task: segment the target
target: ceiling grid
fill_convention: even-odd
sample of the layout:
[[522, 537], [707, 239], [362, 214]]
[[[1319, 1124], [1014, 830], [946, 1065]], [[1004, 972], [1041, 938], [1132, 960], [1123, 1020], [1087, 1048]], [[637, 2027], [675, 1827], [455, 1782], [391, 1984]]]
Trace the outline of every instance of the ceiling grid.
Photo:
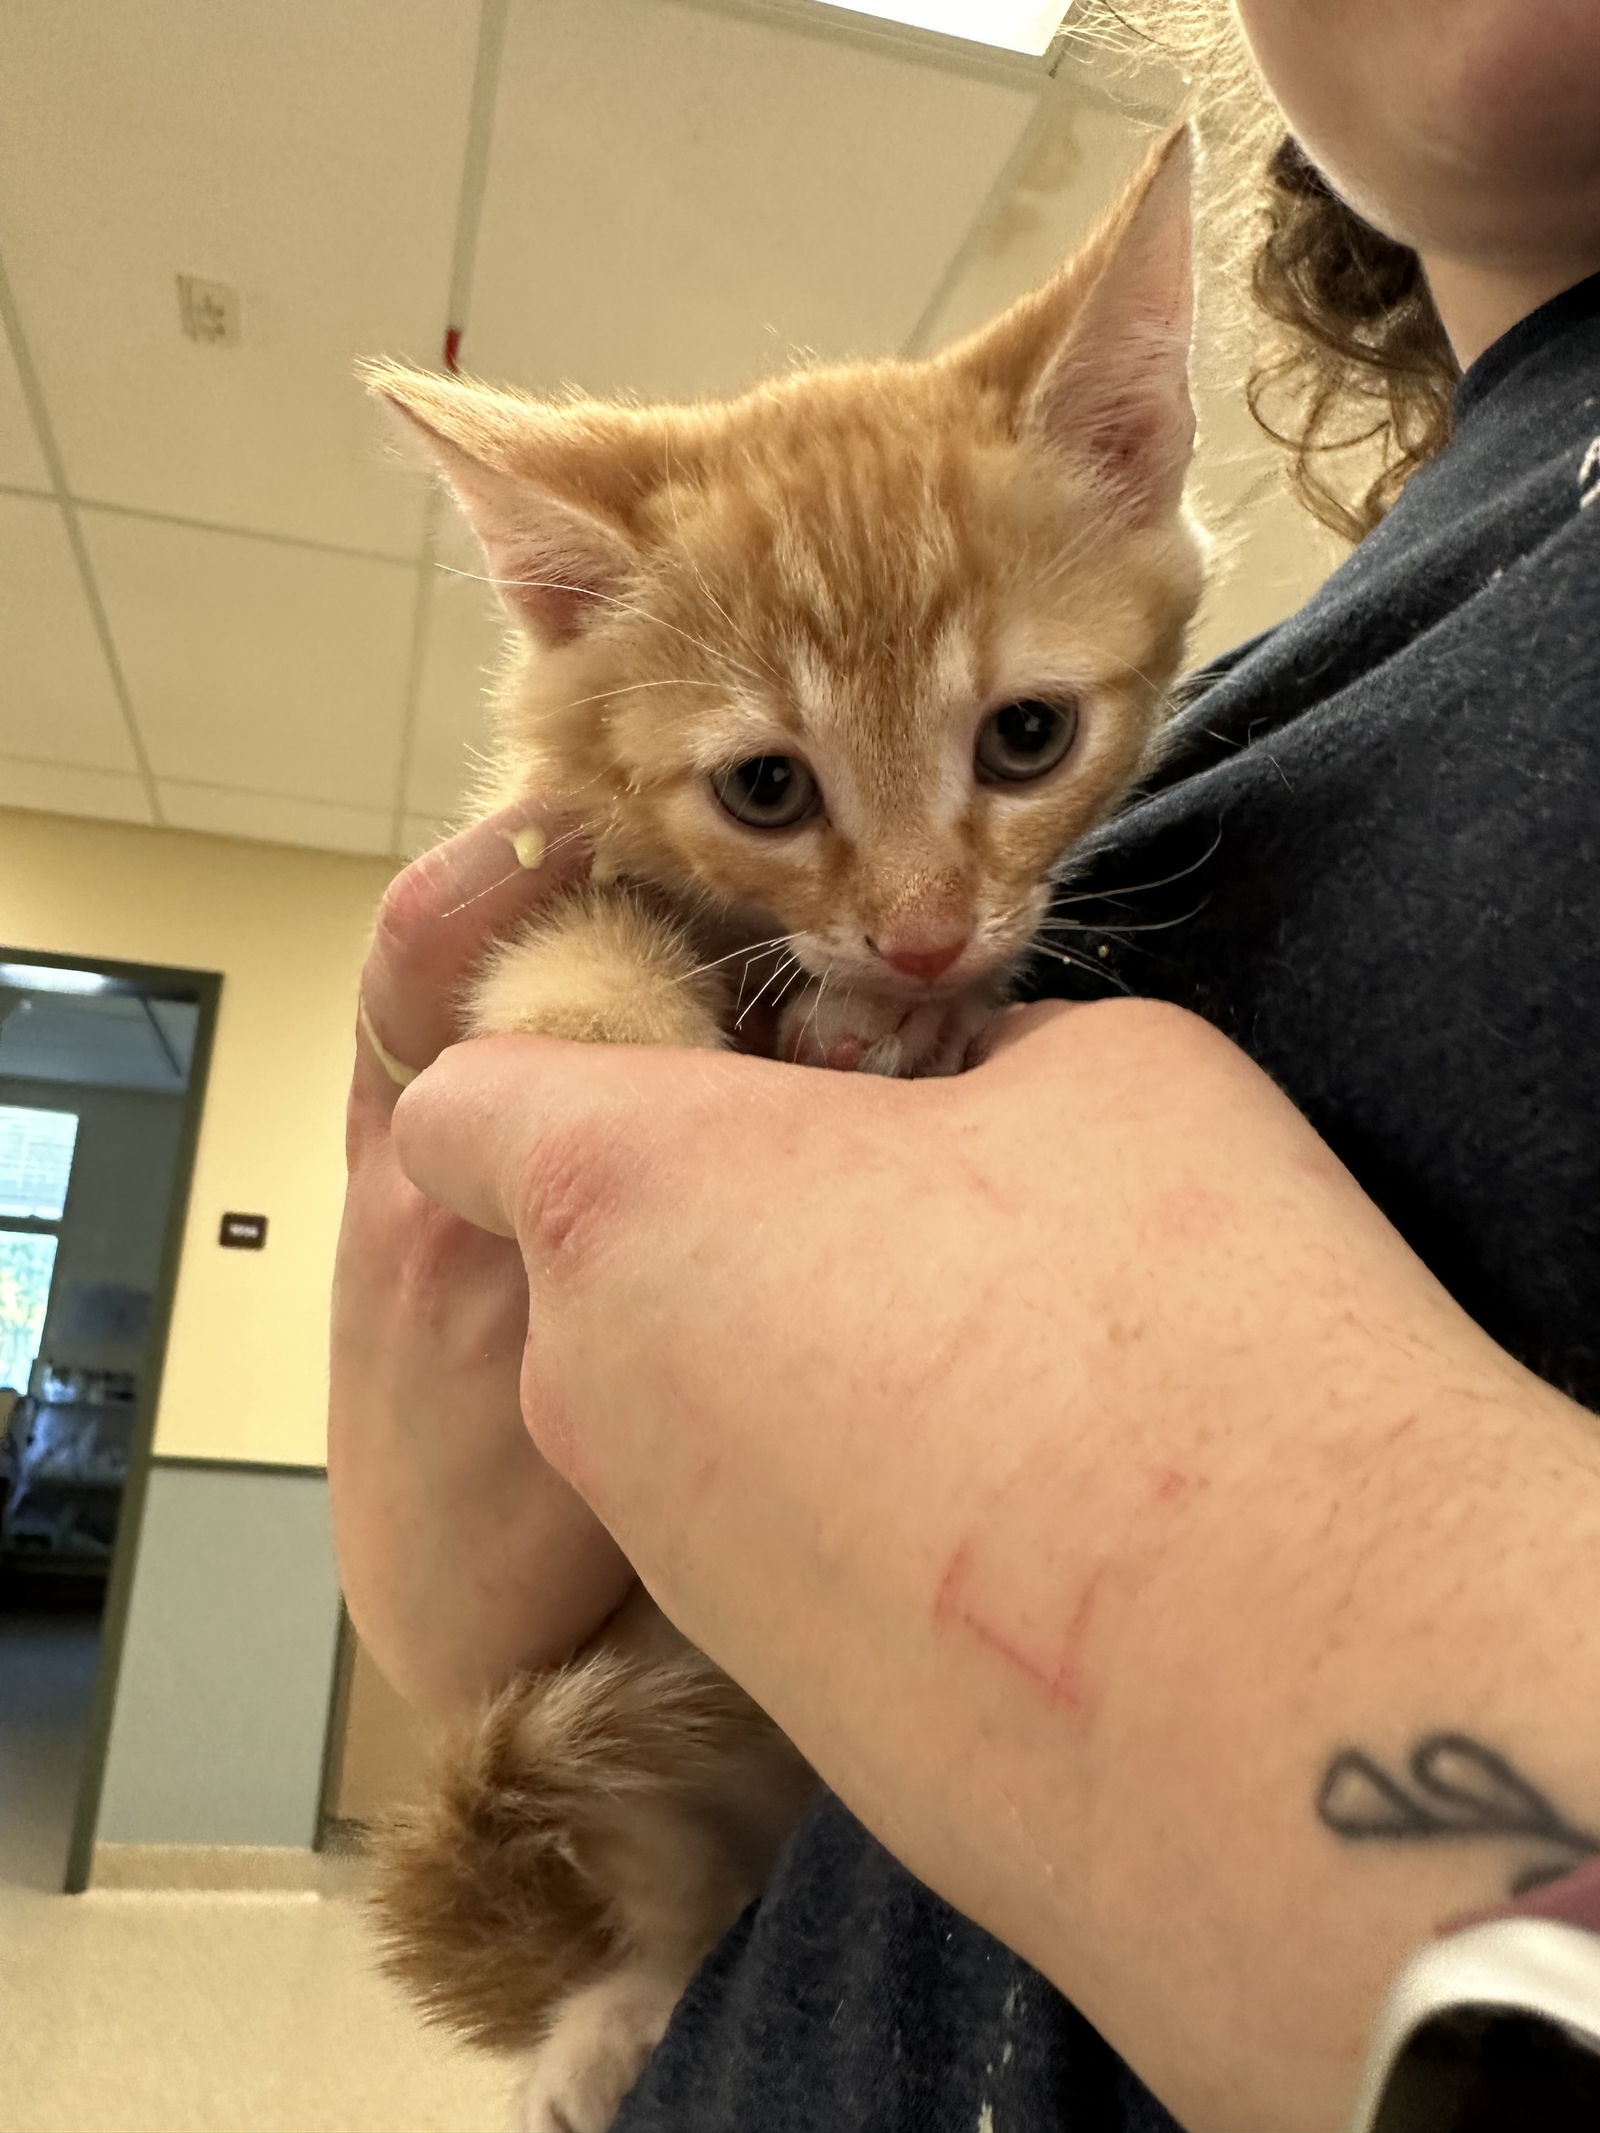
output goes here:
[[[92, 37], [56, 0], [9, 0], [0, 110], [0, 304], [15, 358], [0, 373], [0, 803], [399, 857], [437, 833], [473, 778], [498, 621], [447, 510], [397, 464], [351, 369], [363, 354], [441, 364], [450, 330], [466, 368], [528, 385], [675, 398], [735, 391], [810, 351], [829, 358], [930, 344], [1023, 289], [1096, 213], [1137, 146], [1133, 130], [1062, 64], [971, 48], [806, 0], [479, 0], [409, 0], [400, 37], [389, 0], [334, 0], [288, 19], [270, 0], [177, 0], [97, 14]], [[175, 277], [221, 281], [237, 293], [238, 342], [199, 348], [180, 333]], [[1052, 133], [1079, 141], [1045, 182], [1038, 177]]]
[[[470, 319], [474, 273], [510, 0], [480, 0], [479, 25], [440, 355], [449, 367], [456, 364]], [[434, 604], [432, 595], [441, 519], [441, 501], [436, 491], [428, 497], [417, 564], [417, 579], [401, 719], [401, 743], [390, 811], [389, 850], [398, 857], [413, 843], [409, 830], [420, 704], [432, 631]], [[438, 823], [429, 823], [420, 841], [427, 841]]]
[[160, 796], [83, 537], [76, 503], [68, 491], [64, 467], [6, 268], [4, 253], [0, 248], [0, 315], [23, 400], [32, 421], [34, 436], [60, 516], [90, 622], [124, 726], [152, 826], [161, 826], [164, 819]]

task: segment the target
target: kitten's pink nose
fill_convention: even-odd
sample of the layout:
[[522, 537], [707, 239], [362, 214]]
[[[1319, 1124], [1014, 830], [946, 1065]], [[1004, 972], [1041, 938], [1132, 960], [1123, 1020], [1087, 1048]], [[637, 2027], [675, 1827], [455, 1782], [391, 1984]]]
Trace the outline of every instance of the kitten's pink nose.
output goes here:
[[890, 967], [903, 975], [926, 982], [933, 982], [946, 973], [958, 960], [968, 944], [971, 935], [961, 935], [932, 946], [871, 942], [877, 952]]

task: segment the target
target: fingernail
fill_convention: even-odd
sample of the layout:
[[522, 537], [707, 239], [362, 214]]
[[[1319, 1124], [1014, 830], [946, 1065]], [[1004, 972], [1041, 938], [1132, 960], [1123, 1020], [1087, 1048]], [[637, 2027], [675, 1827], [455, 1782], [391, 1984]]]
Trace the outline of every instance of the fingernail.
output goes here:
[[509, 840], [518, 863], [524, 869], [531, 870], [539, 866], [546, 853], [548, 841], [544, 831], [538, 827], [530, 825], [515, 833]]
[[361, 1028], [375, 1056], [391, 1080], [398, 1086], [404, 1088], [416, 1079], [420, 1070], [406, 1065], [389, 1052], [378, 1037], [364, 997], [358, 1002], [358, 1015]]

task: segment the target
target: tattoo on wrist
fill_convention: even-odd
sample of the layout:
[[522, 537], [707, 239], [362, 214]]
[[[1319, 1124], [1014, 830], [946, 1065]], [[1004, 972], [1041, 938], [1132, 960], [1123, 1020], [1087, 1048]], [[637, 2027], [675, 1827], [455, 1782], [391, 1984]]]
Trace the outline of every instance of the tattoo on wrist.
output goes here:
[[1510, 1892], [1514, 1897], [1561, 1877], [1585, 1859], [1600, 1854], [1600, 1835], [1568, 1822], [1549, 1799], [1501, 1755], [1465, 1735], [1443, 1732], [1426, 1735], [1412, 1751], [1404, 1775], [1395, 1776], [1364, 1751], [1344, 1748], [1329, 1762], [1316, 1797], [1317, 1818], [1332, 1832], [1345, 1840], [1400, 1843], [1419, 1841], [1511, 1841], [1536, 1848], [1535, 1855], [1514, 1874]]

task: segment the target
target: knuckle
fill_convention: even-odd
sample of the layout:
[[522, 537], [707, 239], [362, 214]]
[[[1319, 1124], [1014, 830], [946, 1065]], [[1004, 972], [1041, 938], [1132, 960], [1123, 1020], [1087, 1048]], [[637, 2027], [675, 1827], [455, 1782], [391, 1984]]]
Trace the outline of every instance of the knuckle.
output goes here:
[[631, 1170], [616, 1122], [600, 1113], [544, 1125], [525, 1159], [517, 1198], [525, 1218], [524, 1246], [545, 1274], [569, 1281], [591, 1270], [614, 1236]]
[[478, 1289], [489, 1271], [487, 1263], [499, 1240], [491, 1239], [454, 1214], [418, 1193], [406, 1211], [401, 1249], [395, 1276], [400, 1319], [415, 1330], [435, 1336], [459, 1313], [463, 1292]]
[[1073, 1023], [1075, 1073], [1087, 1084], [1118, 1092], [1118, 1103], [1142, 1107], [1153, 1116], [1171, 1120], [1182, 1114], [1194, 1124], [1231, 1115], [1243, 1099], [1253, 1100], [1270, 1082], [1242, 1048], [1205, 1016], [1173, 1003], [1148, 998], [1095, 1002]]
[[375, 953], [404, 956], [440, 915], [442, 873], [436, 847], [413, 861], [388, 884], [379, 905], [375, 929]]
[[459, 1277], [463, 1245], [472, 1233], [464, 1220], [419, 1194], [411, 1209], [404, 1259], [404, 1281], [415, 1297], [447, 1292]]
[[1191, 1055], [1226, 1043], [1210, 1023], [1190, 1010], [1163, 1000], [1148, 998], [1120, 998], [1096, 1001], [1077, 1011], [1076, 1024], [1081, 1033], [1087, 1036], [1091, 1030], [1113, 1042], [1156, 1056]]

